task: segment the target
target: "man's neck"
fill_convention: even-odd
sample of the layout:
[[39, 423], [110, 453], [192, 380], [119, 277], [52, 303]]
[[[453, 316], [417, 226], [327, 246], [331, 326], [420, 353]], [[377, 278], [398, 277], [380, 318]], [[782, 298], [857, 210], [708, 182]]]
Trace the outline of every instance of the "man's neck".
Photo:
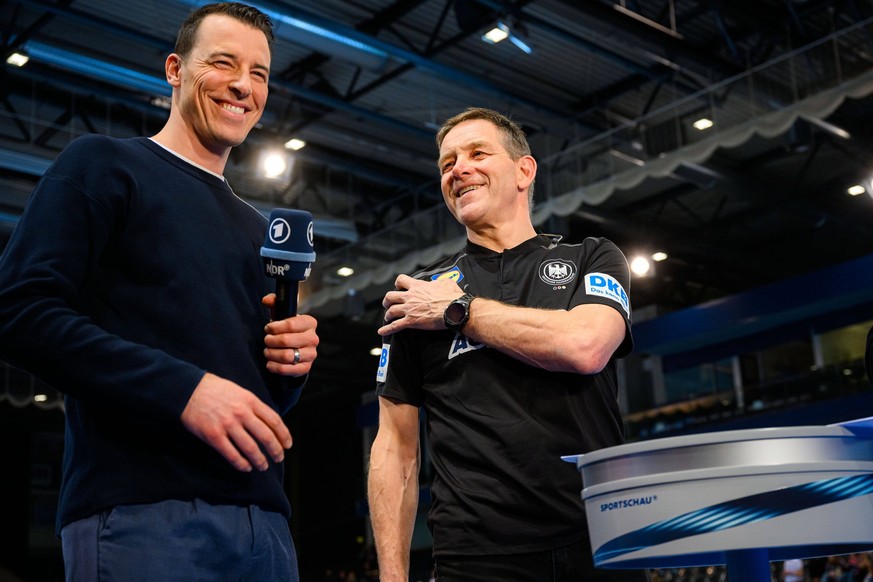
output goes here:
[[171, 154], [191, 165], [200, 169], [201, 170], [213, 175], [218, 178], [226, 182], [226, 180], [223, 175], [212, 171], [212, 170], [190, 159], [171, 149], [158, 141], [153, 137], [148, 139]]
[[467, 236], [470, 241], [480, 246], [496, 252], [503, 252], [504, 250], [513, 248], [537, 235], [531, 222], [529, 221], [513, 223], [499, 228], [490, 228], [477, 231], [467, 228]]
[[178, 155], [187, 159], [195, 164], [203, 167], [209, 171], [219, 175], [223, 174], [231, 148], [227, 148], [220, 152], [215, 152], [203, 146], [194, 133], [187, 128], [179, 129], [179, 122], [173, 119], [171, 113], [171, 118], [165, 126], [151, 138], [155, 142]]

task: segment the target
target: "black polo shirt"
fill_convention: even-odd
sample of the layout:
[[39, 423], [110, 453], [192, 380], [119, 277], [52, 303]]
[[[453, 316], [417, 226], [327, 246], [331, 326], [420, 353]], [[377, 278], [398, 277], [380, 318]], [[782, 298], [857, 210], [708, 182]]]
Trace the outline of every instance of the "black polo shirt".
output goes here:
[[[575, 467], [559, 459], [563, 455], [584, 453], [623, 442], [622, 418], [618, 407], [614, 358], [600, 373], [591, 375], [551, 372], [529, 365], [451, 331], [405, 330], [387, 339], [377, 377], [377, 394], [425, 408], [428, 446], [434, 467], [432, 488], [433, 504], [428, 516], [436, 556], [510, 554], [548, 549], [585, 538], [587, 528], [581, 496], [581, 480]], [[559, 237], [540, 235], [500, 254], [469, 242], [464, 251], [414, 275], [420, 279], [454, 278], [467, 293], [513, 305], [565, 311], [582, 304], [594, 303], [612, 306], [625, 318], [628, 332], [615, 357], [625, 356], [632, 348], [629, 294], [630, 278], [626, 258], [614, 244], [604, 238], [589, 238], [576, 245], [558, 244]]]

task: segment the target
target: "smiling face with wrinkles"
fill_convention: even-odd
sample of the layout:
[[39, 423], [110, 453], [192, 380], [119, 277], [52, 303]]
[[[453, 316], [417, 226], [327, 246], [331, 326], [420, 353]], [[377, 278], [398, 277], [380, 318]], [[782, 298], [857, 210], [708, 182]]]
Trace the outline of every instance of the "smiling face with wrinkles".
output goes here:
[[458, 124], [446, 134], [440, 146], [438, 165], [441, 173], [441, 189], [445, 203], [455, 218], [469, 230], [483, 232], [501, 228], [518, 220], [529, 221], [528, 201], [526, 192], [534, 177], [536, 166], [531, 156], [524, 156], [514, 161], [503, 144], [500, 131], [494, 123], [481, 119], [473, 119]]
[[184, 137], [174, 134], [174, 149], [203, 163], [203, 158], [217, 156], [223, 163], [231, 148], [240, 144], [259, 120], [266, 104], [271, 57], [268, 40], [261, 30], [226, 15], [214, 14], [205, 17], [198, 27], [195, 43], [187, 55], [172, 54], [168, 57], [166, 67], [168, 80], [173, 87], [173, 112], [184, 127]]

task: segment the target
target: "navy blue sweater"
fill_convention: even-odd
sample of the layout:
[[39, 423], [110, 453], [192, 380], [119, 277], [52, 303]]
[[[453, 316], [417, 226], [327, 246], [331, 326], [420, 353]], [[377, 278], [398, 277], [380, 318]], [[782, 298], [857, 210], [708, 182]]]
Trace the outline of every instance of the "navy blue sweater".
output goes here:
[[175, 156], [144, 137], [122, 140], [90, 135], [71, 142], [38, 184], [0, 262], [0, 358], [33, 373], [65, 394], [66, 418], [65, 448], [58, 527], [114, 505], [196, 497], [213, 503], [254, 504], [289, 515], [291, 511], [283, 487], [283, 465], [275, 464], [266, 472], [241, 473], [233, 469], [217, 452], [184, 429], [179, 416], [206, 370], [246, 387], [281, 414], [291, 406], [299, 390], [283, 393], [271, 387], [263, 353], [264, 326], [269, 317], [260, 300], [271, 289], [259, 256], [267, 219], [233, 193], [224, 181]]

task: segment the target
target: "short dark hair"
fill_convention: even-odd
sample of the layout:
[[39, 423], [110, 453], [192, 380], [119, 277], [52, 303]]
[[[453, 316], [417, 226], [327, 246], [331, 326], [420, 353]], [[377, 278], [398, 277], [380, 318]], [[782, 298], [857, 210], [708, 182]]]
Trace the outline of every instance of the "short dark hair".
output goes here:
[[436, 136], [436, 144], [439, 149], [448, 132], [462, 122], [481, 119], [490, 122], [496, 126], [501, 134], [503, 145], [512, 159], [517, 160], [523, 156], [532, 155], [525, 133], [520, 126], [504, 115], [491, 109], [475, 107], [469, 107], [465, 111], [446, 120], [440, 128]]
[[[468, 107], [465, 111], [446, 120], [439, 129], [436, 135], [436, 143], [439, 150], [447, 133], [461, 123], [473, 120], [482, 120], [490, 122], [497, 127], [501, 137], [501, 143], [512, 160], [516, 161], [525, 156], [531, 155], [531, 150], [525, 133], [522, 128], [508, 117], [496, 111], [490, 109], [477, 107]], [[528, 193], [529, 208], [533, 209], [533, 201], [534, 183], [530, 183]]]
[[184, 57], [189, 54], [196, 42], [199, 27], [204, 18], [212, 14], [226, 15], [258, 29], [263, 32], [270, 44], [274, 39], [272, 20], [257, 8], [237, 2], [222, 2], [205, 5], [191, 12], [180, 27], [173, 52]]

